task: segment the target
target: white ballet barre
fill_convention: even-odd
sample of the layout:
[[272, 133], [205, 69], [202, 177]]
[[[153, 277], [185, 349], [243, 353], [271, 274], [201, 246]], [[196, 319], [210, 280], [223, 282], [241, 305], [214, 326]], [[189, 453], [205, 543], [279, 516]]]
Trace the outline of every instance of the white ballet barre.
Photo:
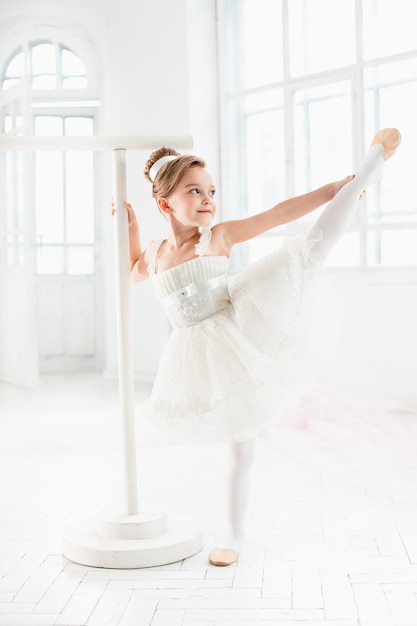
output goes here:
[[51, 136], [22, 136], [0, 135], [0, 151], [66, 151], [70, 150], [113, 151], [113, 196], [115, 212], [115, 225], [116, 301], [118, 340], [119, 391], [122, 422], [125, 489], [125, 513], [107, 515], [99, 520], [85, 520], [68, 525], [63, 531], [63, 554], [72, 561], [96, 567], [117, 568], [137, 568], [161, 565], [184, 559], [198, 552], [202, 547], [202, 532], [194, 522], [180, 518], [175, 519], [165, 513], [145, 513], [139, 510], [137, 492], [137, 477], [132, 340], [130, 298], [128, 220], [124, 204], [127, 198], [126, 161], [126, 150], [152, 150], [163, 145], [183, 149], [192, 148], [192, 138], [188, 136]]
[[175, 147], [179, 149], [187, 149], [192, 147], [192, 136], [176, 136], [178, 135], [160, 137], [151, 135], [149, 136], [107, 136], [103, 135], [79, 136], [24, 136], [8, 134], [0, 135], [0, 151], [37, 151], [74, 150], [105, 151], [118, 149], [131, 150], [152, 150], [162, 146]]

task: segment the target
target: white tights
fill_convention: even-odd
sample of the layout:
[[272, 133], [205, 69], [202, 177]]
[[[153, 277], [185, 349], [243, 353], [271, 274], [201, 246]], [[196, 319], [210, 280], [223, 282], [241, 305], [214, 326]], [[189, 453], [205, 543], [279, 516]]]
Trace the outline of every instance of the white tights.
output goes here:
[[352, 180], [342, 187], [336, 195], [329, 203], [315, 224], [310, 232], [309, 238], [318, 239], [312, 248], [312, 252], [317, 253], [320, 261], [324, 262], [330, 251], [347, 229], [356, 210], [361, 193], [378, 177], [384, 164], [384, 152], [381, 144], [374, 144], [368, 151], [363, 162]]
[[239, 551], [241, 544], [244, 539], [250, 492], [251, 472], [255, 457], [256, 443], [255, 438], [243, 441], [231, 443], [232, 459], [232, 464], [230, 480], [230, 536], [227, 547], [233, 548]]
[[[361, 194], [378, 176], [384, 163], [384, 156], [381, 144], [375, 144], [369, 150], [354, 179], [345, 185], [336, 195], [323, 212], [311, 230], [309, 237], [317, 240], [312, 249], [321, 263], [324, 261], [332, 248], [347, 229], [354, 214]], [[243, 441], [232, 443], [232, 465], [230, 483], [230, 495], [229, 504], [231, 537], [229, 538], [227, 547], [239, 550], [244, 538], [247, 514], [250, 496], [251, 471], [255, 456], [256, 442], [255, 438]]]

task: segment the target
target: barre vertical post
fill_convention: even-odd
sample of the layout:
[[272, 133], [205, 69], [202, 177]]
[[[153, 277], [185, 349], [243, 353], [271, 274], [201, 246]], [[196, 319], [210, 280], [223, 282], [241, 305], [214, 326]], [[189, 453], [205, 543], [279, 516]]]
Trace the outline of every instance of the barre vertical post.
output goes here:
[[136, 515], [138, 511], [135, 424], [134, 399], [134, 383], [131, 324], [130, 291], [129, 259], [128, 217], [124, 204], [127, 198], [126, 169], [126, 150], [119, 148], [113, 150], [113, 197], [115, 212], [115, 265], [118, 350], [118, 369], [120, 404], [122, 416], [123, 458], [125, 478], [126, 515]]

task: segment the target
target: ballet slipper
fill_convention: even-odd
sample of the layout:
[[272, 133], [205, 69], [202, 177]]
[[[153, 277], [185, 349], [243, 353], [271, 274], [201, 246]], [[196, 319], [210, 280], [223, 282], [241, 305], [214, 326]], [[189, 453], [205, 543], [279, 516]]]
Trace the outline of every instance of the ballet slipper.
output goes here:
[[215, 548], [210, 552], [208, 559], [211, 564], [217, 566], [229, 566], [237, 560], [238, 554], [236, 550], [233, 549]]
[[381, 144], [383, 148], [384, 154], [384, 160], [388, 160], [389, 158], [393, 156], [401, 141], [401, 136], [398, 130], [394, 128], [386, 128], [377, 132], [374, 137], [372, 141], [371, 146], [377, 144]]

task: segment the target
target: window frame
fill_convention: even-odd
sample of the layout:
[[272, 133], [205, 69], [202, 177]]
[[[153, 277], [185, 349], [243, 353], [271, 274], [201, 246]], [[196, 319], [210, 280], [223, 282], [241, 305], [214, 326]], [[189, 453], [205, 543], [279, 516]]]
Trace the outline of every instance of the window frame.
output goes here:
[[[248, 213], [247, 194], [242, 183], [248, 176], [245, 166], [245, 141], [242, 129], [243, 119], [233, 122], [240, 130], [232, 131], [229, 119], [231, 103], [275, 89], [283, 91], [284, 126], [285, 130], [283, 139], [286, 163], [285, 174], [285, 192], [277, 201], [296, 194], [296, 183], [294, 133], [294, 96], [297, 91], [347, 80], [351, 83], [350, 99], [351, 103], [352, 127], [351, 148], [352, 167], [356, 168], [366, 150], [371, 138], [365, 135], [366, 116], [365, 93], [365, 71], [371, 68], [417, 58], [417, 50], [402, 52], [372, 59], [364, 59], [361, 34], [361, 12], [362, 0], [355, 0], [355, 42], [357, 63], [308, 75], [291, 77], [290, 72], [288, 40], [289, 40], [288, 0], [282, 0], [283, 14], [283, 80], [259, 86], [232, 90], [228, 88], [228, 77], [227, 58], [228, 48], [227, 39], [231, 26], [227, 18], [226, 0], [216, 0], [219, 80], [220, 144], [221, 178], [221, 201], [223, 208], [223, 218], [243, 218]], [[394, 265], [370, 262], [369, 236], [381, 237], [381, 233], [412, 229], [417, 234], [417, 205], [409, 211], [411, 218], [407, 221], [405, 209], [399, 221], [394, 219], [377, 222], [369, 218], [365, 200], [359, 206], [355, 220], [347, 231], [357, 235], [359, 248], [357, 263], [348, 263], [332, 266], [335, 270], [349, 271], [358, 269], [383, 270], [416, 269], [417, 263]], [[282, 240], [285, 236], [306, 232], [305, 222], [293, 222], [279, 230]], [[251, 257], [248, 244], [236, 255], [237, 263], [247, 262]], [[273, 230], [261, 235], [262, 239], [277, 238], [277, 231]], [[270, 208], [265, 205], [258, 210]], [[378, 88], [382, 89], [383, 85], [379, 83]]]
[[[6, 73], [9, 65], [20, 52], [24, 55], [25, 72], [17, 84], [6, 87], [5, 92], [19, 88], [24, 90], [23, 125], [21, 131], [26, 134], [34, 134], [34, 125], [35, 117], [45, 115], [56, 115], [62, 118], [69, 117], [88, 117], [93, 119], [93, 133], [96, 133], [99, 123], [100, 103], [98, 85], [99, 65], [94, 57], [93, 50], [83, 44], [80, 38], [55, 25], [45, 25], [41, 27], [33, 26], [14, 34], [9, 40], [5, 37], [0, 48], [4, 60], [0, 70], [0, 90], [2, 90], [3, 81], [7, 79]], [[56, 60], [63, 50], [68, 50], [77, 56], [84, 65], [87, 86], [78, 88], [63, 88], [63, 80], [66, 76], [61, 70], [62, 62], [56, 63], [57, 88], [53, 89], [33, 89], [30, 57], [32, 48], [43, 43], [54, 45]], [[67, 250], [72, 244], [65, 239], [62, 244], [46, 244], [36, 240], [36, 256], [40, 248], [50, 245], [62, 247], [65, 261], [63, 271], [57, 274], [53, 272], [36, 272], [40, 276], [94, 276], [98, 271], [96, 264], [100, 237], [99, 232], [99, 223], [95, 214], [94, 221], [95, 238], [92, 244], [94, 265], [93, 271], [83, 274], [67, 272]], [[97, 205], [97, 193], [98, 161], [97, 156], [92, 150], [93, 182], [93, 191], [94, 205]], [[33, 154], [33, 167], [36, 160]], [[7, 55], [4, 50], [10, 51]], [[63, 210], [65, 219], [65, 206]]]

